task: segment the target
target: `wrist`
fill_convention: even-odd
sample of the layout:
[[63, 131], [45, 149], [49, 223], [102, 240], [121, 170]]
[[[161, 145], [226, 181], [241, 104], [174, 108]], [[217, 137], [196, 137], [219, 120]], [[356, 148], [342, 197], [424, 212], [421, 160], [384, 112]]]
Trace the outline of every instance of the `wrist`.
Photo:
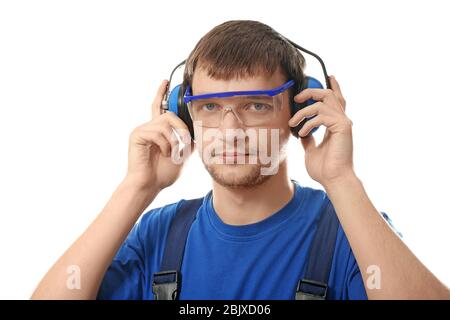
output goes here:
[[329, 192], [333, 191], [337, 189], [341, 189], [348, 186], [357, 185], [361, 183], [360, 179], [357, 177], [356, 173], [352, 170], [348, 172], [332, 179], [330, 179], [326, 181], [322, 184], [326, 191]]
[[161, 190], [162, 189], [155, 185], [154, 184], [144, 183], [138, 178], [131, 175], [127, 175], [123, 180], [121, 184], [122, 187], [127, 189], [134, 193], [143, 194], [145, 194], [153, 198], [161, 191]]

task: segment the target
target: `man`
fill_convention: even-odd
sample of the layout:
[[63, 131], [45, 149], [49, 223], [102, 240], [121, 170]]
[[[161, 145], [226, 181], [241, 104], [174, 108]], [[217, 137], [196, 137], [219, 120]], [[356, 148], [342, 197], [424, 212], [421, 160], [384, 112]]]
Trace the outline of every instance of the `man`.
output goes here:
[[[270, 27], [256, 21], [229, 21], [214, 28], [199, 41], [187, 60], [183, 82], [191, 87], [189, 113], [194, 122], [195, 144], [207, 171], [213, 179], [212, 190], [204, 198], [189, 232], [183, 260], [180, 299], [293, 299], [298, 281], [305, 272], [306, 261], [323, 204], [331, 200], [340, 224], [337, 235], [329, 281], [328, 299], [441, 299], [450, 297], [449, 290], [415, 257], [371, 203], [353, 167], [352, 156], [352, 122], [345, 113], [346, 103], [336, 79], [330, 76], [331, 89], [307, 89], [295, 93], [292, 87], [277, 94], [267, 101], [248, 96], [249, 105], [239, 94], [224, 98], [229, 92], [266, 91], [282, 87], [291, 79], [303, 79], [304, 60], [299, 52], [280, 38]], [[173, 184], [179, 176], [184, 162], [174, 162], [174, 151], [179, 150], [180, 142], [173, 136], [176, 131], [184, 144], [182, 155], [189, 154], [195, 146], [185, 122], [171, 112], [160, 113], [160, 106], [167, 88], [167, 81], [162, 82], [152, 106], [153, 120], [135, 129], [130, 137], [128, 173], [98, 217], [47, 273], [34, 293], [32, 298], [105, 299], [153, 299], [152, 286], [153, 274], [160, 269], [170, 225], [183, 200], [150, 211], [135, 225], [139, 217], [161, 190]], [[286, 146], [292, 130], [305, 118], [309, 119], [298, 133], [305, 152], [305, 163], [309, 175], [324, 187], [325, 192], [302, 186], [288, 177]], [[81, 272], [81, 285], [76, 291], [67, 288], [67, 269], [76, 265]], [[309, 131], [321, 125], [326, 127], [325, 139], [318, 145]], [[290, 110], [292, 99], [299, 104], [313, 98], [317, 102], [291, 115]], [[379, 285], [371, 286], [368, 270], [379, 270]], [[210, 100], [200, 98], [212, 93], [223, 93]], [[237, 132], [245, 133], [239, 139]]]

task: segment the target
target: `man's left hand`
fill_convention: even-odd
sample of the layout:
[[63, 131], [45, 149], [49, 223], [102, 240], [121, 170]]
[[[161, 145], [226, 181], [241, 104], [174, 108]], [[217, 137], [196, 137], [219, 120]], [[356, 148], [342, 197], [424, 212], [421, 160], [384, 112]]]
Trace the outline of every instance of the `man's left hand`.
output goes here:
[[[315, 99], [315, 103], [298, 111], [289, 121], [289, 126], [294, 127], [306, 117], [311, 117], [317, 115], [312, 119], [306, 121], [299, 133], [303, 147], [305, 151], [305, 162], [307, 171], [311, 178], [320, 183], [325, 187], [353, 175], [354, 177], [353, 162], [352, 122], [345, 113], [346, 102], [343, 96], [339, 85], [334, 76], [329, 76], [331, 89], [305, 89], [294, 97], [295, 102], [301, 103], [310, 99]], [[327, 128], [324, 137], [320, 144], [316, 146], [316, 142], [312, 134], [306, 137], [311, 130], [319, 125], [323, 125]]]

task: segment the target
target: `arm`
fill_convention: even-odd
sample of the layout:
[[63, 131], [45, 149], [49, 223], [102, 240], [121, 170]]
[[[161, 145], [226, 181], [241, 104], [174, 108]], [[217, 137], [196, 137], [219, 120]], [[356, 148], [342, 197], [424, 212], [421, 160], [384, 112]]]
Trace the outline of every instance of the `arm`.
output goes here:
[[[289, 121], [289, 125], [293, 127], [306, 117], [316, 116], [307, 121], [299, 133], [305, 153], [305, 162], [308, 173], [314, 180], [322, 184], [331, 200], [354, 254], [363, 277], [367, 294], [370, 299], [450, 299], [450, 292], [413, 254], [384, 220], [370, 201], [360, 181], [354, 171], [353, 166], [352, 122], [345, 114], [345, 100], [342, 95], [339, 85], [334, 77], [330, 77], [331, 89], [306, 89], [294, 97], [298, 104], [312, 98], [317, 102], [297, 112]], [[367, 280], [370, 276], [365, 271], [372, 265], [379, 266], [381, 273], [381, 282], [380, 289], [369, 289]], [[314, 137], [308, 134], [311, 129], [320, 125], [324, 125], [326, 129], [323, 141], [317, 147]]]
[[[353, 174], [352, 174], [342, 179], [326, 185], [325, 189], [332, 202], [359, 266], [365, 285], [367, 294], [369, 299], [450, 299], [450, 292], [415, 256], [390, 227], [371, 202], [365, 191], [362, 182]], [[365, 272], [370, 265], [376, 265], [381, 271], [381, 279], [380, 288], [367, 288], [368, 278], [371, 274]]]
[[[42, 280], [33, 294], [31, 299], [95, 299], [101, 281], [106, 270], [120, 246], [123, 242], [140, 215], [158, 194], [158, 190], [136, 188], [133, 181], [125, 179], [118, 187], [102, 211], [87, 229], [51, 268]], [[70, 289], [66, 284], [69, 275], [67, 271], [69, 267], [74, 265], [79, 268], [81, 284], [80, 289]]]
[[[145, 208], [150, 204], [160, 191], [174, 183], [179, 176], [184, 162], [190, 154], [193, 147], [188, 129], [182, 120], [172, 113], [159, 114], [161, 101], [167, 86], [167, 81], [162, 82], [152, 106], [153, 117], [151, 121], [136, 128], [130, 135], [128, 155], [128, 169], [126, 177], [116, 190], [102, 211], [87, 229], [51, 268], [42, 280], [33, 294], [32, 299], [94, 299], [97, 294], [101, 281], [116, 252]], [[69, 276], [68, 271], [74, 265], [80, 272], [80, 288], [72, 289], [67, 283]], [[175, 129], [186, 145], [182, 150], [182, 160], [178, 161], [179, 141], [173, 133]]]

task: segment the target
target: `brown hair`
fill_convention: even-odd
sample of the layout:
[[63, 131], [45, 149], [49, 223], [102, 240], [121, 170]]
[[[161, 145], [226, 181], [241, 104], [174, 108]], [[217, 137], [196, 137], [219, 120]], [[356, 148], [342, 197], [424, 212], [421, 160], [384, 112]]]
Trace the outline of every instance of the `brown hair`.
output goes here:
[[294, 91], [299, 89], [306, 79], [304, 75], [305, 61], [303, 55], [277, 32], [267, 25], [257, 21], [245, 20], [231, 20], [223, 23], [215, 27], [201, 38], [189, 56], [186, 62], [183, 81], [184, 87], [192, 84], [193, 75], [197, 67], [204, 69], [210, 77], [223, 80], [257, 75], [261, 72], [266, 72], [271, 76], [279, 67], [287, 79], [293, 79], [297, 82], [290, 91], [291, 102], [294, 95]]

